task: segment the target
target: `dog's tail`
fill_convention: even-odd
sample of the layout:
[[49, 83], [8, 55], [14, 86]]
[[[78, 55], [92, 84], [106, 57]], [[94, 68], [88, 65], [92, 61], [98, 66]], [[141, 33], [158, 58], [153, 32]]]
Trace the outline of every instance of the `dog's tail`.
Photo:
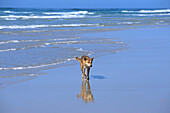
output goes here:
[[80, 58], [78, 57], [76, 57], [76, 61], [77, 59], [80, 63]]

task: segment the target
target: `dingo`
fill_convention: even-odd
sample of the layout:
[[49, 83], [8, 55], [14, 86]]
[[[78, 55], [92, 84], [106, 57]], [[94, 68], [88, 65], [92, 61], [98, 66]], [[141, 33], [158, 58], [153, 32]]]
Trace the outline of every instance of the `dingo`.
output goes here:
[[[90, 67], [92, 67], [92, 63], [94, 58], [95, 57], [91, 58], [87, 56], [82, 56], [81, 58], [77, 57], [76, 58], [80, 63], [81, 70], [82, 72], [82, 78], [84, 78], [84, 75], [86, 79], [89, 80], [89, 77]], [[86, 71], [86, 75], [85, 73], [85, 69], [87, 69]]]

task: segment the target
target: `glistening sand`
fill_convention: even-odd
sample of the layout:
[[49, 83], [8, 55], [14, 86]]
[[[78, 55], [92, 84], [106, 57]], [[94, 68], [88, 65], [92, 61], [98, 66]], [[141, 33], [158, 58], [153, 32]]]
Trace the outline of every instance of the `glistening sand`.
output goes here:
[[170, 38], [169, 27], [167, 26], [158, 27], [146, 27], [138, 29], [132, 29], [120, 31], [114, 31], [97, 33], [93, 33], [83, 34], [84, 37], [118, 38], [127, 44], [129, 48], [124, 51], [114, 54], [95, 58], [90, 74], [90, 88], [93, 95], [94, 100], [93, 102], [85, 103], [80, 97], [78, 100], [77, 96], [81, 91], [81, 74], [79, 64], [52, 69], [47, 70], [43, 71], [46, 75], [39, 76], [35, 79], [17, 84], [9, 86], [0, 90], [0, 112], [3, 113], [73, 113], [105, 113], [103, 112], [112, 113], [169, 113], [170, 111], [169, 104], [170, 106], [170, 69], [169, 71], [170, 63]]

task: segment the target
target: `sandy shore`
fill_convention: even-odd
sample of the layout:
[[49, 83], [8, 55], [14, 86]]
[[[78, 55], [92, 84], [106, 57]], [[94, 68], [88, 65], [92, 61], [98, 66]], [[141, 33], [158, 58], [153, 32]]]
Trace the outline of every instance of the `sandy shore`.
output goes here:
[[[86, 83], [88, 86], [86, 92], [83, 90], [81, 76], [80, 68], [78, 62], [76, 65], [57, 68], [43, 71], [48, 74], [39, 76], [35, 79], [25, 82], [9, 86], [1, 90], [0, 91], [0, 112], [3, 113], [88, 113], [105, 113], [103, 112], [112, 113], [169, 113], [170, 111], [169, 104], [170, 106], [170, 69], [169, 71], [170, 63], [170, 38], [169, 27], [165, 27], [163, 28], [151, 28], [133, 29], [129, 30], [108, 32], [98, 33], [94, 33], [84, 34], [84, 36], [93, 37], [97, 35], [97, 37], [107, 37], [118, 38], [128, 44], [129, 48], [127, 50], [114, 54], [96, 58], [94, 59], [94, 63], [90, 73], [90, 81]], [[86, 93], [87, 98], [82, 99], [81, 93]], [[80, 98], [76, 98], [79, 94]]]

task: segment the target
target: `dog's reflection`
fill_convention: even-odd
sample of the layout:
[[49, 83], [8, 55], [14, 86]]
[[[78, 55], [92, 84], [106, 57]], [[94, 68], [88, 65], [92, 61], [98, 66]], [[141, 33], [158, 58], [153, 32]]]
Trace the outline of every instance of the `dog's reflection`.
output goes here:
[[81, 93], [77, 95], [77, 98], [81, 98], [80, 97], [84, 100], [85, 103], [93, 102], [94, 100], [93, 95], [91, 91], [89, 80], [84, 80], [82, 79], [81, 89]]

